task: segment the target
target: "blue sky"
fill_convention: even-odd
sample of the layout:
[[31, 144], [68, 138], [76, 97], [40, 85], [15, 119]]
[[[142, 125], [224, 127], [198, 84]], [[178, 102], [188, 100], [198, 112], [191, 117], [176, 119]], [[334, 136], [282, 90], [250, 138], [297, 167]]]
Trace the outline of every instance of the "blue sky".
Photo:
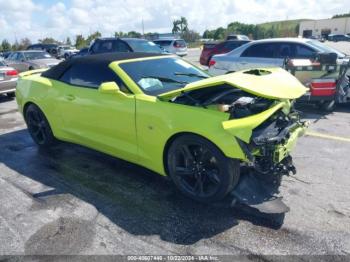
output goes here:
[[190, 28], [202, 33], [205, 29], [213, 29], [221, 26], [226, 27], [228, 23], [235, 21], [250, 23], [258, 23], [277, 20], [307, 18], [313, 19], [330, 17], [334, 14], [350, 12], [350, 0], [295, 0], [291, 1], [279, 0], [193, 0], [115, 0], [111, 1], [101, 0], [63, 0], [59, 1], [49, 0], [0, 0], [0, 41], [5, 38], [12, 42], [15, 38], [19, 39], [27, 37], [34, 42], [41, 38], [48, 36], [62, 41], [68, 36], [74, 38], [76, 34], [87, 35], [92, 32], [98, 30], [105, 36], [111, 36], [116, 31], [142, 31], [141, 22], [143, 18], [146, 32], [170, 32], [172, 27], [172, 20], [184, 15], [188, 20]]

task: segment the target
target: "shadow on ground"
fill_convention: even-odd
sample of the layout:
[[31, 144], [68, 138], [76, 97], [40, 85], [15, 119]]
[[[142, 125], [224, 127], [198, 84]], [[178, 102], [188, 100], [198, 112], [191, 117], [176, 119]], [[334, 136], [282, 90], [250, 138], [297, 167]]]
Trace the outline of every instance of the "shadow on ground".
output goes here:
[[131, 234], [138, 235], [157, 235], [163, 240], [174, 243], [188, 245], [223, 232], [237, 225], [240, 220], [247, 220], [254, 224], [271, 228], [278, 229], [283, 223], [284, 215], [267, 215], [263, 216], [252, 209], [244, 207], [232, 208], [221, 205], [203, 205], [192, 201], [178, 193], [167, 179], [141, 167], [77, 145], [62, 143], [49, 151], [40, 151], [33, 143], [26, 130], [22, 130], [0, 135], [0, 161], [8, 167], [22, 175], [46, 185], [55, 189], [44, 192], [30, 192], [31, 196], [41, 201], [67, 193], [93, 205], [99, 212], [108, 218], [119, 227]]

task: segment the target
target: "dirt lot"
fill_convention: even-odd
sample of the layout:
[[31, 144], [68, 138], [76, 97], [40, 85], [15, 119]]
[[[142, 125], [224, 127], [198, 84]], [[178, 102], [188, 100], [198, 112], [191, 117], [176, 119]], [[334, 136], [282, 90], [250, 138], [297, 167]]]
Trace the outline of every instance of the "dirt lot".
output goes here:
[[350, 170], [349, 166], [350, 144], [350, 105], [344, 105], [331, 114], [324, 114], [309, 107], [304, 107], [304, 118], [310, 120], [312, 135], [301, 138], [293, 155], [298, 171], [296, 176], [284, 177], [279, 190], [290, 210], [285, 216], [263, 216], [249, 209], [199, 205], [181, 196], [167, 180], [143, 168], [76, 145], [62, 144], [47, 152], [39, 151], [29, 136], [21, 116], [17, 111], [15, 101], [0, 96], [0, 255], [29, 254], [186, 254], [213, 254], [253, 255], [252, 260], [263, 261], [277, 259], [273, 257], [260, 257], [264, 255], [318, 255], [327, 254], [350, 255]]

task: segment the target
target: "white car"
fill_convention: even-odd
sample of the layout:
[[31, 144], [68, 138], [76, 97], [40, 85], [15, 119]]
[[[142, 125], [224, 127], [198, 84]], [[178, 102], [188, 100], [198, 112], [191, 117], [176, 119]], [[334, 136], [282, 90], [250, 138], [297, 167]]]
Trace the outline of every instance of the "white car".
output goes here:
[[209, 73], [212, 75], [219, 75], [251, 68], [264, 67], [279, 67], [283, 66], [285, 58], [309, 59], [314, 58], [317, 53], [336, 53], [338, 56], [338, 62], [341, 63], [345, 57], [345, 54], [339, 51], [325, 45], [315, 40], [299, 38], [275, 38], [273, 39], [266, 39], [254, 41], [241, 46], [226, 54], [218, 55], [213, 56], [209, 63]]
[[187, 46], [186, 42], [182, 39], [172, 39], [174, 38], [169, 39], [163, 38], [165, 39], [159, 39], [152, 41], [156, 44], [161, 47], [164, 51], [175, 54], [179, 56], [186, 56], [188, 53]]
[[62, 46], [58, 46], [58, 57], [60, 58], [64, 58], [66, 59], [73, 55], [77, 54], [80, 51], [74, 47], [66, 45]]

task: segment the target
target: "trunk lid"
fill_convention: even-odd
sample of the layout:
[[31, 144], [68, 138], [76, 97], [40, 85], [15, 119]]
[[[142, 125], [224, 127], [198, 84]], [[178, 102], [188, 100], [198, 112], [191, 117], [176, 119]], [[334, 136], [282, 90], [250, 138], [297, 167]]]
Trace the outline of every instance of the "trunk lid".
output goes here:
[[301, 97], [308, 89], [293, 76], [282, 68], [269, 68], [263, 69], [254, 69], [246, 70], [224, 75], [209, 78], [187, 84], [185, 87], [158, 95], [158, 97], [165, 99], [170, 99], [179, 95], [183, 92], [199, 89], [222, 84], [228, 84], [247, 92], [258, 96], [270, 99], [295, 99]]

